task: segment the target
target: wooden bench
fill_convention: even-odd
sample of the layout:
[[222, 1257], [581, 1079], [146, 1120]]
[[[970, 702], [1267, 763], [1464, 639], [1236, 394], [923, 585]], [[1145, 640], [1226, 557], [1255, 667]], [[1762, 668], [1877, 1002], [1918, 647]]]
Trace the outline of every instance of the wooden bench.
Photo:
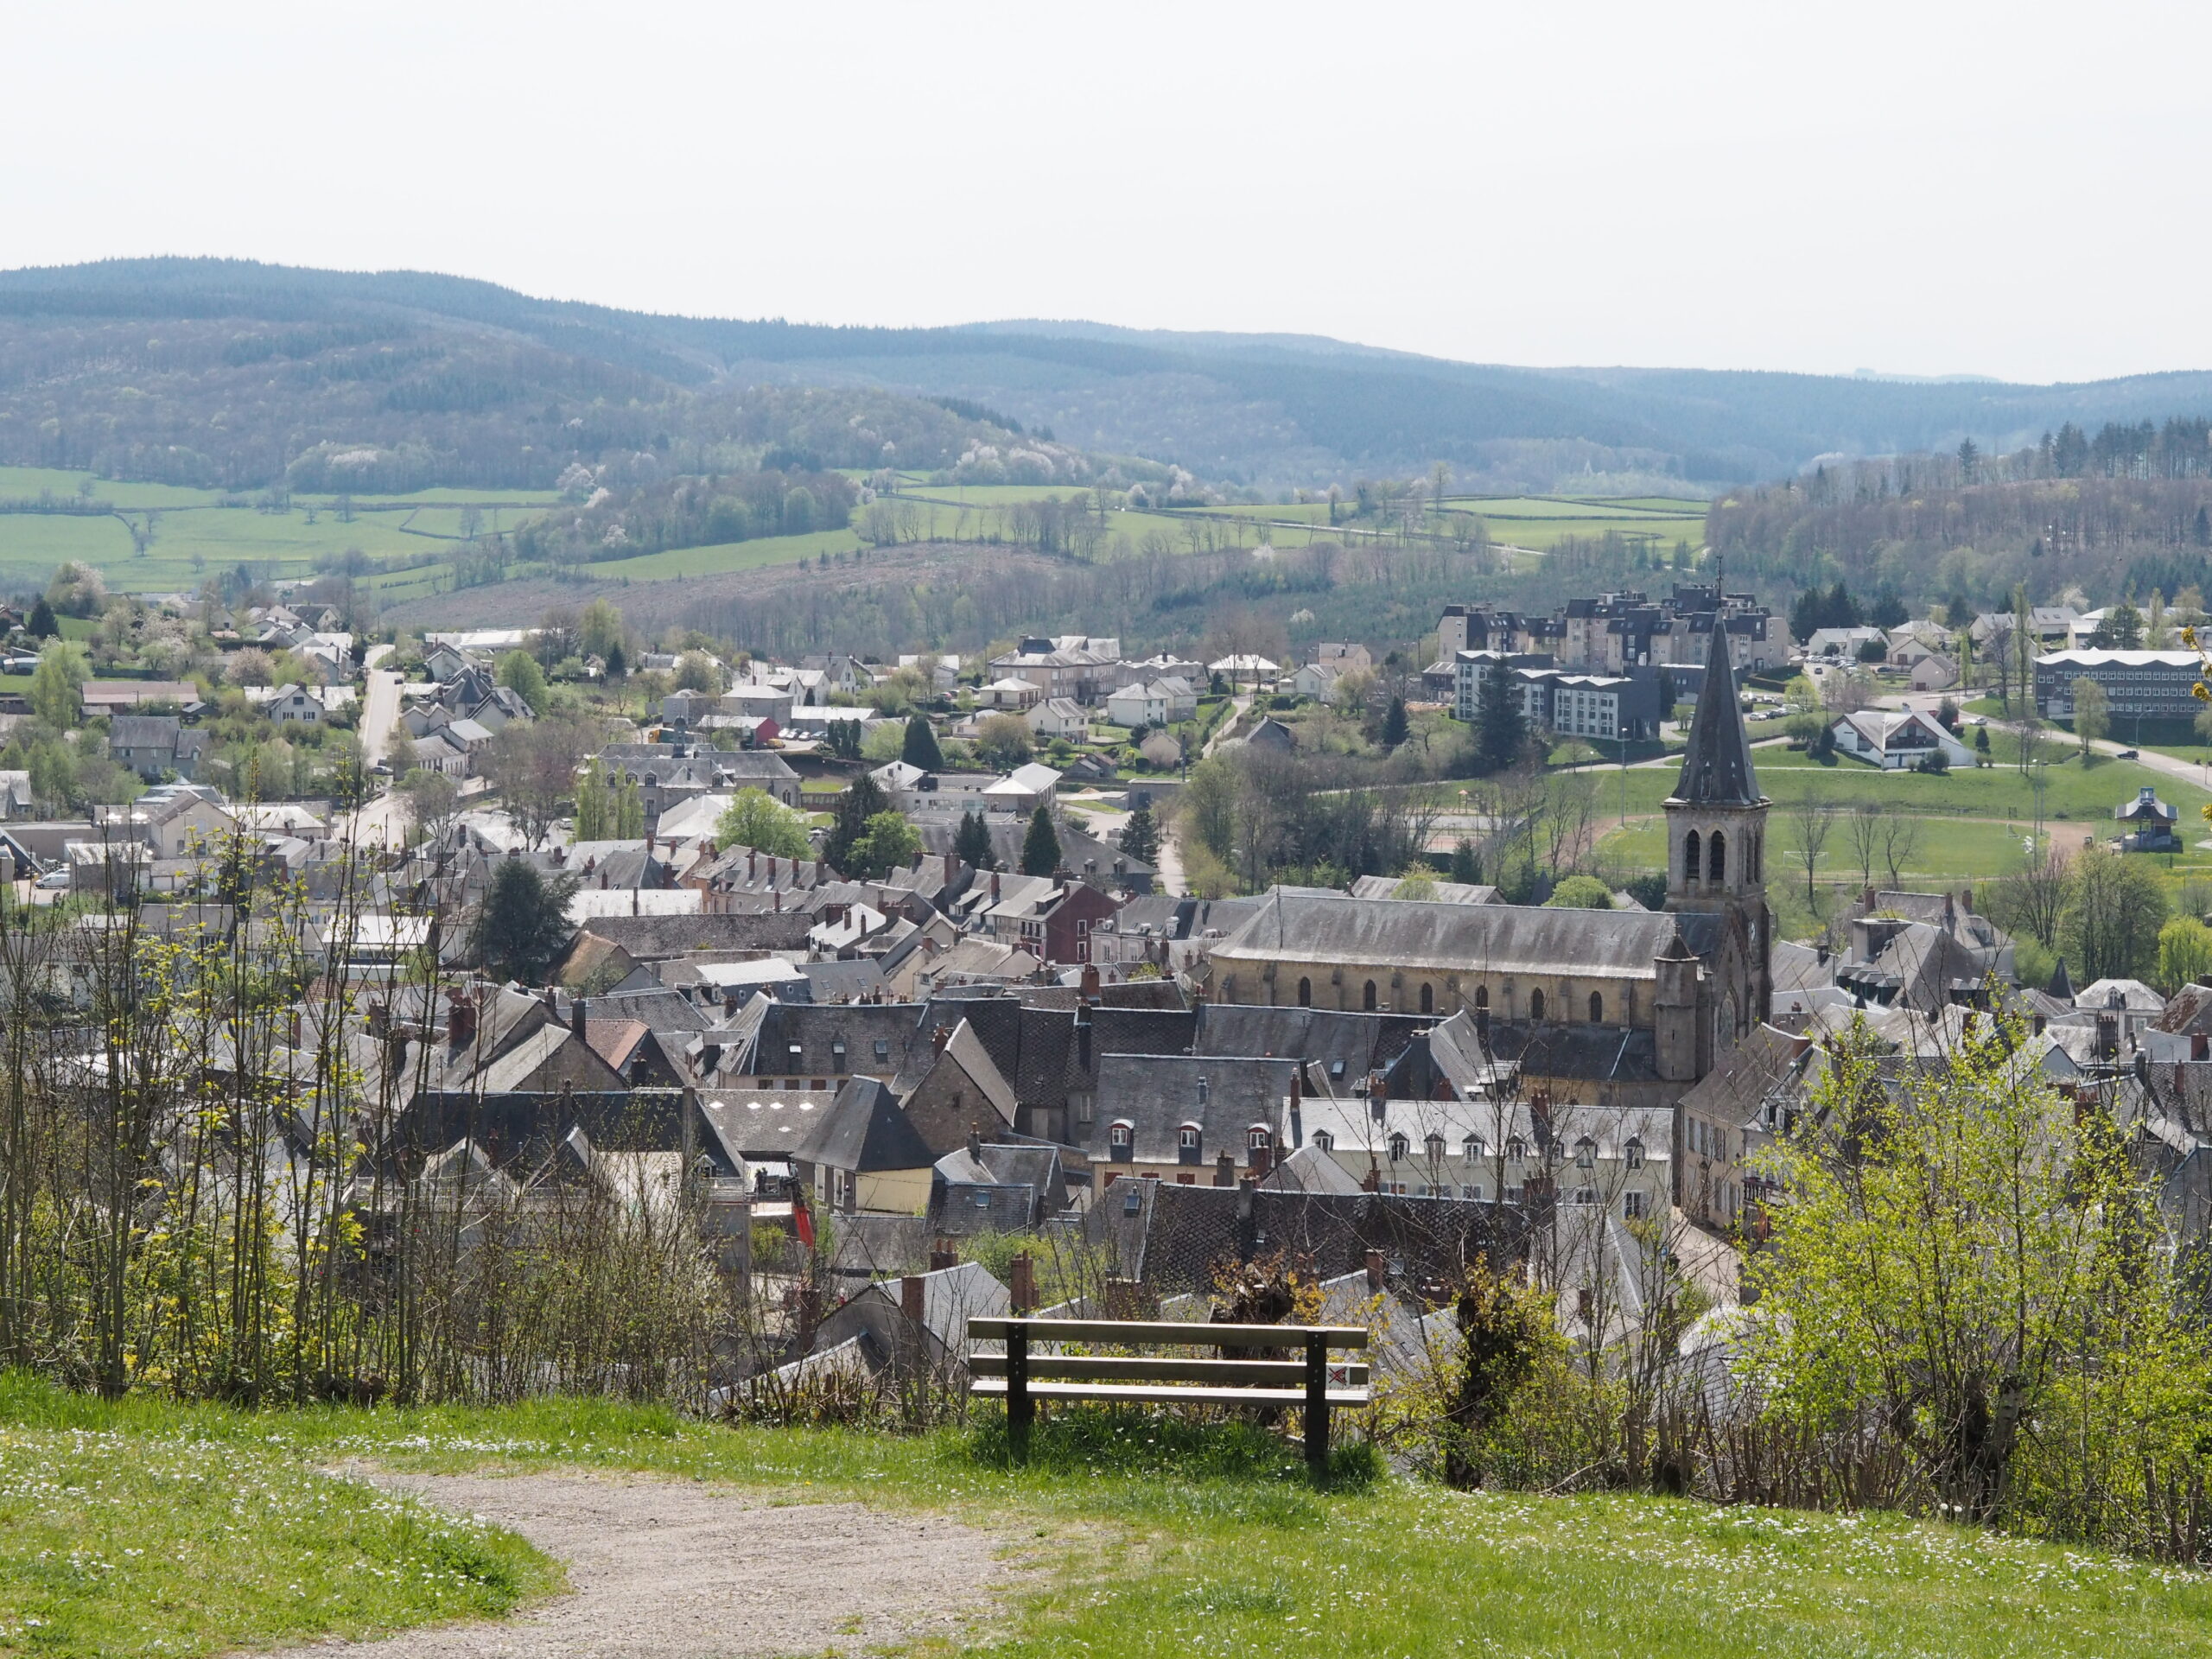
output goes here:
[[[1370, 1338], [1364, 1328], [989, 1317], [968, 1321], [970, 1341], [1004, 1340], [1004, 1355], [969, 1353], [972, 1396], [1004, 1398], [1015, 1459], [1024, 1458], [1037, 1399], [1086, 1400], [1154, 1406], [1267, 1406], [1302, 1408], [1307, 1462], [1318, 1469], [1327, 1462], [1331, 1409], [1370, 1404], [1369, 1370], [1364, 1362], [1330, 1362], [1331, 1350], [1365, 1350]], [[1302, 1350], [1302, 1357], [1292, 1359], [1152, 1357], [1036, 1352], [1038, 1345], [1070, 1344], [1127, 1348], [1162, 1346]]]

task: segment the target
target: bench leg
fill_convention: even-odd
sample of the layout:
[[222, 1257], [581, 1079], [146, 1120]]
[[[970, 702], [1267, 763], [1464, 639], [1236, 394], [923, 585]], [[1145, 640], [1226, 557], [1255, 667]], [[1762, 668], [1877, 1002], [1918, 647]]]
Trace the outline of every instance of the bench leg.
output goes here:
[[1014, 1460], [1026, 1462], [1034, 1406], [1028, 1391], [1026, 1326], [1015, 1323], [1009, 1328], [1007, 1338], [1007, 1405], [1009, 1440]]
[[1306, 1338], [1304, 1420], [1306, 1457], [1310, 1470], [1317, 1474], [1325, 1470], [1328, 1460], [1330, 1407], [1327, 1397], [1327, 1365], [1328, 1350], [1325, 1338], [1317, 1333]]

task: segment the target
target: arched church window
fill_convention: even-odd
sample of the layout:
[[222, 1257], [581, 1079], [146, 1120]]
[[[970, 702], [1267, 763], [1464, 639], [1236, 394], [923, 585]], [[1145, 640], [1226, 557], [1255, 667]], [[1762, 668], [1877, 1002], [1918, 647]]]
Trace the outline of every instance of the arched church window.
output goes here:
[[1474, 999], [1474, 1007], [1482, 1010], [1487, 1010], [1490, 1006], [1490, 994], [1487, 986], [1478, 986], [1476, 990]]
[[1685, 880], [1694, 883], [1699, 879], [1700, 872], [1700, 839], [1698, 832], [1694, 830], [1688, 833], [1683, 842], [1683, 875]]
[[1726, 875], [1726, 847], [1725, 836], [1716, 830], [1710, 837], [1708, 857], [1708, 880], [1716, 883], [1722, 881]]
[[1375, 1011], [1377, 1007], [1377, 988], [1375, 982], [1370, 979], [1364, 982], [1362, 1004], [1363, 1011]]
[[1298, 982], [1297, 993], [1297, 1003], [1300, 1007], [1312, 1007], [1312, 991], [1310, 978], [1302, 976]]
[[1592, 1024], [1602, 1024], [1604, 1020], [1604, 1001], [1601, 993], [1592, 991], [1589, 997], [1589, 1018]]
[[1541, 988], [1531, 989], [1529, 999], [1529, 1018], [1534, 1021], [1541, 1021], [1545, 1016], [1545, 997]]
[[1433, 989], [1431, 984], [1426, 982], [1421, 986], [1419, 1001], [1421, 1013], [1424, 1014], [1433, 1014]]

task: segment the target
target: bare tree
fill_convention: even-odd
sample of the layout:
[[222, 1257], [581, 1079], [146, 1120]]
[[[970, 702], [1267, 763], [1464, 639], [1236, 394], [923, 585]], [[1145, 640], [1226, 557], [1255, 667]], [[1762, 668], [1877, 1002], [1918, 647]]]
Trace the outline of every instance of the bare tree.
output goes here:
[[1822, 793], [1809, 789], [1802, 798], [1789, 806], [1787, 816], [1795, 833], [1794, 854], [1806, 874], [1808, 908], [1815, 906], [1816, 874], [1821, 857], [1834, 824], [1835, 804]]
[[1884, 835], [1884, 818], [1878, 804], [1869, 801], [1860, 803], [1853, 811], [1847, 823], [1847, 830], [1852, 851], [1860, 869], [1862, 885], [1871, 885], [1872, 870], [1879, 857]]
[[1903, 868], [1916, 849], [1920, 833], [1921, 819], [1904, 813], [1892, 812], [1880, 817], [1882, 857], [1890, 878], [1890, 891], [1900, 891]]
[[2030, 936], [2046, 949], [2056, 950], [2070, 893], [2071, 860], [2053, 839], [2024, 855], [2021, 864], [1993, 885], [1988, 905], [1998, 923], [2013, 933]]

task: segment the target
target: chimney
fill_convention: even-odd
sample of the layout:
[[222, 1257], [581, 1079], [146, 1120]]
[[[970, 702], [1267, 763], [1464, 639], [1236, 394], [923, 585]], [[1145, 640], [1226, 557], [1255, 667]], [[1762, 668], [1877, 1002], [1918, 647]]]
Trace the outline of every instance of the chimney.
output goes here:
[[971, 1123], [966, 1140], [966, 1148], [969, 1157], [979, 1160], [982, 1144], [979, 1126]]
[[906, 1274], [900, 1280], [900, 1304], [902, 1313], [907, 1320], [918, 1328], [922, 1324], [925, 1312], [925, 1283], [922, 1275]]
[[1272, 1142], [1263, 1141], [1251, 1149], [1248, 1159], [1251, 1179], [1255, 1180], [1264, 1178], [1272, 1169]]
[[632, 887], [632, 912], [633, 918], [640, 913], [640, 903], [638, 889]]
[[757, 849], [747, 849], [747, 872], [748, 882], [753, 879], [757, 871], [758, 854]]
[[942, 1053], [951, 1033], [951, 1027], [940, 1023], [931, 1033], [932, 1051], [936, 1053]]
[[1959, 895], [1959, 905], [1961, 911], [1967, 914], [1974, 914], [1973, 888], [1969, 886], [1961, 889]]
[[1081, 971], [1079, 994], [1086, 1002], [1096, 1002], [1100, 992], [1100, 976], [1096, 965], [1085, 965]]
[[957, 1265], [957, 1255], [954, 1241], [948, 1237], [940, 1237], [933, 1241], [929, 1255], [929, 1270], [933, 1273], [947, 1270]]
[[999, 872], [995, 869], [991, 872], [990, 888], [990, 898], [994, 905], [1000, 901], [1001, 895], [1001, 882]]
[[957, 878], [958, 861], [956, 855], [949, 850], [943, 856], [943, 879], [945, 885], [950, 887]]
[[573, 1033], [580, 1042], [587, 1040], [587, 1000], [579, 996], [572, 999], [570, 1022]]
[[1370, 1294], [1378, 1293], [1385, 1287], [1387, 1274], [1384, 1253], [1379, 1249], [1370, 1249], [1365, 1252], [1364, 1262], [1367, 1281]]
[[607, 890], [608, 887], [608, 873], [604, 869], [601, 869], [598, 874], [598, 888], [601, 891]]
[[1862, 888], [1862, 908], [1871, 912], [1874, 907], [1876, 889], [1870, 885]]
[[545, 1010], [550, 1018], [557, 1020], [558, 1012], [556, 993], [554, 988], [549, 985], [543, 991], [543, 1001]]
[[367, 1005], [365, 1027], [370, 1036], [380, 1039], [387, 1034], [389, 1028], [389, 1014], [387, 1005], [380, 1000], [372, 999]]
[[476, 1012], [468, 992], [457, 989], [450, 995], [448, 1029], [448, 1043], [454, 1047], [465, 1047], [473, 1042], [476, 1030]]
[[814, 862], [814, 879], [817, 885], [822, 884], [825, 879], [826, 865], [825, 861], [817, 856]]
[[1013, 1308], [1016, 1314], [1027, 1314], [1037, 1306], [1033, 1257], [1027, 1250], [1016, 1254], [1013, 1261], [1010, 1291]]

